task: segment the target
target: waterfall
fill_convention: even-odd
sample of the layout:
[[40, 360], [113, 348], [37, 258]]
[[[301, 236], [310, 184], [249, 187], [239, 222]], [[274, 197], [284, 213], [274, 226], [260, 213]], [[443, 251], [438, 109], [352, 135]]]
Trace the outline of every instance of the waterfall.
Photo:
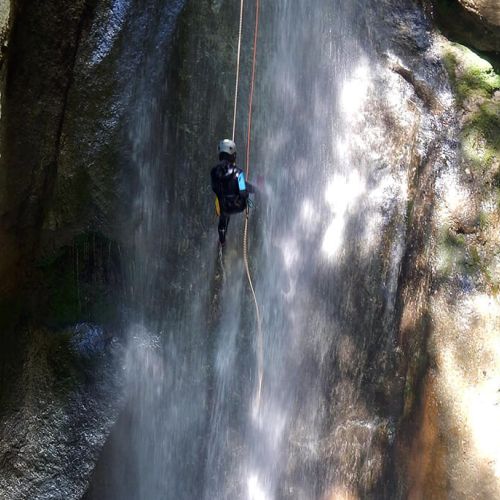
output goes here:
[[[418, 17], [413, 6], [396, 6], [393, 2], [284, 0], [264, 3], [261, 15], [250, 180], [262, 175], [265, 181], [250, 216], [250, 261], [263, 317], [264, 351], [264, 381], [260, 408], [252, 406], [257, 373], [255, 313], [243, 270], [242, 241], [243, 216], [232, 216], [224, 257], [218, 257], [209, 176], [218, 140], [230, 134], [233, 48], [237, 16], [235, 5], [225, 9], [225, 2], [202, 4], [200, 20], [190, 2], [179, 18], [167, 17], [178, 25], [175, 43], [182, 45], [182, 61], [171, 49], [171, 39], [158, 21], [152, 34], [129, 131], [132, 154], [131, 175], [134, 181], [129, 280], [128, 339], [124, 374], [129, 403], [107, 447], [94, 488], [116, 498], [255, 499], [365, 498], [369, 495], [390, 495], [391, 453], [402, 388], [397, 366], [399, 353], [395, 347], [397, 285], [405, 244], [408, 174], [415, 151], [427, 151], [432, 124], [407, 82], [389, 68], [394, 64], [406, 65], [393, 35], [399, 28], [393, 14]], [[243, 162], [247, 68], [243, 72], [236, 142]], [[249, 63], [251, 33], [244, 31], [243, 63]], [[245, 22], [252, 26], [253, 2], [245, 9]], [[416, 37], [426, 30], [417, 18]]]
[[[318, 498], [329, 492], [370, 491], [382, 475], [386, 457], [382, 456], [393, 429], [389, 411], [376, 409], [376, 381], [369, 379], [372, 372], [383, 378], [379, 356], [390, 366], [394, 336], [393, 314], [398, 268], [402, 253], [403, 218], [395, 226], [392, 267], [383, 270], [378, 249], [380, 232], [391, 218], [405, 210], [406, 173], [389, 171], [377, 156], [382, 138], [374, 131], [370, 144], [362, 145], [363, 119], [368, 120], [364, 107], [378, 83], [376, 61], [366, 29], [369, 2], [324, 2], [314, 8], [306, 1], [277, 3], [263, 8], [264, 32], [260, 43], [252, 173], [266, 177], [266, 192], [257, 197], [251, 236], [252, 262], [257, 277], [256, 286], [264, 315], [265, 359], [263, 395], [260, 411], [255, 415], [247, 399], [244, 414], [220, 424], [228, 415], [227, 401], [233, 399], [238, 377], [247, 375], [242, 363], [234, 373], [218, 372], [218, 388], [227, 395], [213, 407], [219, 426], [211, 428], [210, 446], [216, 458], [209, 454], [207, 485], [215, 477], [215, 486], [207, 490], [205, 498]], [[220, 336], [225, 339], [219, 355], [233, 348], [239, 350], [233, 339], [235, 325], [225, 320], [220, 323]], [[255, 359], [255, 338], [251, 351], [245, 345], [247, 333], [238, 328], [239, 349]], [[251, 307], [251, 297], [246, 293], [241, 306], [223, 300], [231, 312]], [[253, 377], [248, 377], [247, 398], [250, 392]], [[255, 325], [251, 322], [248, 330], [255, 335]], [[241, 274], [238, 268], [235, 280], [239, 283]], [[377, 151], [367, 149], [374, 144]]]

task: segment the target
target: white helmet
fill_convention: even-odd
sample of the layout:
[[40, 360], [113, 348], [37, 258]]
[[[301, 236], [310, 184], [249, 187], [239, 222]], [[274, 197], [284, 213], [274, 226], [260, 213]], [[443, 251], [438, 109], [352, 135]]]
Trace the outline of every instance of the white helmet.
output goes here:
[[229, 139], [225, 139], [221, 141], [220, 142], [218, 146], [218, 153], [226, 153], [230, 155], [235, 155], [236, 153], [236, 146], [235, 142]]

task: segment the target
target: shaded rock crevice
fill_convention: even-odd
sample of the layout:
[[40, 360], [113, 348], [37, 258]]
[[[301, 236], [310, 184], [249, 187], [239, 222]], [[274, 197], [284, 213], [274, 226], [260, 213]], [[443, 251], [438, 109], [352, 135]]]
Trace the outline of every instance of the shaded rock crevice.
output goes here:
[[430, 3], [433, 16], [437, 25], [449, 39], [453, 39], [482, 51], [492, 53], [496, 58], [500, 57], [500, 8], [495, 0], [425, 0]]
[[74, 80], [74, 73], [77, 62], [77, 57], [83, 34], [85, 25], [91, 20], [95, 6], [95, 0], [85, 0], [81, 10], [80, 17], [76, 30], [73, 52], [69, 58], [68, 71], [68, 76], [66, 85], [63, 91], [63, 96], [59, 123], [57, 124], [57, 128], [55, 142], [55, 158], [52, 166], [46, 168], [47, 172], [45, 185], [41, 195], [45, 199], [49, 199], [52, 195], [57, 174], [59, 161], [61, 153], [61, 146], [65, 121], [67, 114], [70, 90]]
[[398, 74], [413, 87], [416, 95], [421, 99], [425, 106], [429, 111], [434, 112], [438, 109], [440, 105], [439, 101], [436, 97], [434, 89], [422, 79], [416, 77], [413, 71], [399, 64], [393, 63], [391, 66], [392, 71]]
[[[2, 155], [1, 172], [3, 179], [0, 201], [0, 239], [8, 251], [2, 253], [0, 264], [3, 290], [8, 290], [21, 284], [28, 268], [36, 253], [46, 208], [52, 195], [57, 175], [64, 126], [68, 101], [78, 50], [84, 27], [91, 15], [91, 3], [82, 1], [69, 6], [60, 1], [44, 2], [42, 7], [36, 2], [20, 1], [14, 3], [12, 32], [10, 37], [5, 89], [2, 107]], [[45, 26], [44, 32], [39, 30], [40, 26]], [[65, 34], [63, 39], [60, 35], [61, 29]]]
[[430, 303], [432, 287], [432, 256], [434, 249], [434, 231], [433, 227], [435, 186], [437, 175], [436, 167], [439, 148], [435, 145], [430, 148], [429, 155], [420, 162], [416, 169], [410, 185], [410, 197], [408, 211], [406, 251], [401, 268], [398, 290], [399, 346], [402, 350], [400, 373], [405, 381], [404, 391], [402, 395], [402, 413], [398, 428], [394, 462], [397, 466], [399, 479], [399, 498], [405, 498], [409, 495], [424, 496], [445, 494], [445, 491], [428, 490], [421, 471], [428, 449], [415, 449], [415, 443], [421, 439], [420, 425], [425, 414], [425, 402], [421, 396], [427, 393], [428, 377], [433, 364], [428, 347], [429, 339], [432, 334], [432, 320]]

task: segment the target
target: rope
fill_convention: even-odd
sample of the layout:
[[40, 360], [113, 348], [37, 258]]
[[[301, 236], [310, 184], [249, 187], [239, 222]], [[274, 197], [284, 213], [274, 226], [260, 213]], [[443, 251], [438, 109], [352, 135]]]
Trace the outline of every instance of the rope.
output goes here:
[[248, 118], [247, 133], [246, 156], [246, 177], [248, 178], [249, 174], [250, 156], [251, 133], [252, 121], [252, 110], [253, 102], [254, 86], [255, 76], [256, 62], [257, 40], [259, 24], [259, 0], [256, 0], [255, 26], [254, 31], [253, 53], [252, 66], [251, 80], [249, 100]]
[[[257, 388], [255, 398], [254, 412], [257, 413], [259, 409], [262, 389], [264, 367], [263, 352], [263, 341], [262, 326], [260, 312], [250, 270], [248, 255], [248, 233], [249, 209], [247, 205], [245, 216], [243, 247], [244, 264], [248, 281], [252, 294], [255, 306], [257, 323], [257, 359], [258, 373]], [[251, 139], [251, 133], [254, 89], [256, 62], [257, 42], [259, 23], [259, 0], [256, 0], [255, 24], [254, 33], [252, 68], [250, 88], [248, 116], [246, 152], [246, 177], [249, 177]]]
[[240, 69], [240, 58], [241, 50], [242, 32], [243, 18], [244, 0], [241, 0], [240, 5], [239, 31], [238, 36], [237, 60], [236, 65], [236, 71], [235, 94], [234, 101], [233, 124], [232, 137], [233, 143], [235, 139], [236, 119], [238, 98], [239, 79]]
[[257, 361], [258, 373], [257, 386], [254, 403], [254, 412], [258, 413], [260, 403], [263, 380], [263, 367], [264, 363], [263, 356], [263, 338], [260, 311], [253, 283], [249, 266], [248, 253], [248, 228], [249, 212], [247, 208], [246, 213], [244, 228], [243, 251], [245, 268], [248, 281], [252, 294], [255, 306], [257, 322]]
[[[249, 210], [247, 206], [245, 214], [243, 249], [244, 264], [248, 281], [252, 294], [255, 307], [257, 323], [257, 359], [258, 373], [257, 388], [255, 398], [254, 412], [258, 412], [260, 403], [263, 379], [263, 338], [260, 311], [253, 283], [249, 264], [248, 253], [248, 232]], [[259, 5], [260, 1], [256, 0], [255, 22], [253, 51], [252, 68], [250, 88], [247, 132], [246, 155], [246, 178], [249, 177], [250, 152], [251, 142], [252, 111], [254, 88], [256, 62], [257, 42], [259, 22]], [[236, 123], [240, 67], [240, 62], [242, 35], [244, 0], [240, 1], [240, 12], [237, 53], [236, 72], [232, 138], [233, 142], [235, 139]]]

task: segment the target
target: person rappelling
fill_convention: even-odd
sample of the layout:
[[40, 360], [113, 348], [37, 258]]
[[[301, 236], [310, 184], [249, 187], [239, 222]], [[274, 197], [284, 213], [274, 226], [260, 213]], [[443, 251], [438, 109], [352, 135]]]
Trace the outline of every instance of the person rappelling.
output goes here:
[[231, 215], [242, 212], [246, 209], [248, 205], [249, 193], [254, 193], [257, 191], [255, 187], [245, 179], [244, 171], [236, 166], [236, 146], [235, 142], [229, 139], [223, 139], [218, 146], [219, 162], [211, 171], [211, 185], [213, 190], [216, 195], [216, 212], [219, 217], [218, 232], [220, 245], [224, 247], [226, 234]]

